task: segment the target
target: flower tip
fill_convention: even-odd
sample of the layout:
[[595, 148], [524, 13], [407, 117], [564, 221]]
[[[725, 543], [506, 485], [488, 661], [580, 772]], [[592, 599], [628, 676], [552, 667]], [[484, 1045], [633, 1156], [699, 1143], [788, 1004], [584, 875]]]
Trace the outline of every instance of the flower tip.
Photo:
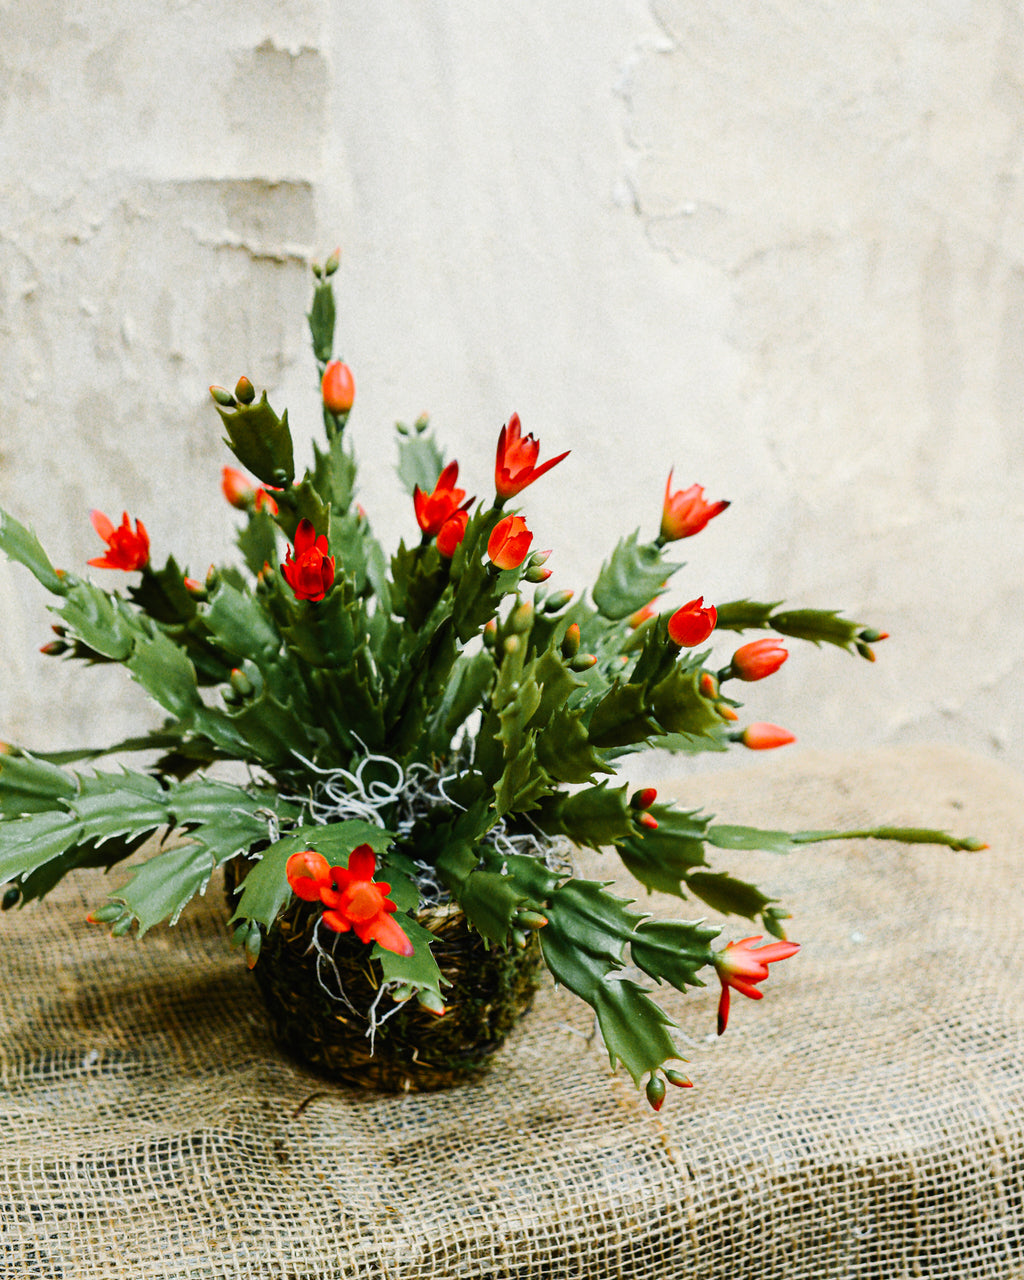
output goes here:
[[642, 812], [637, 819], [639, 824], [651, 830], [656, 830], [659, 825], [656, 819], [649, 812]]

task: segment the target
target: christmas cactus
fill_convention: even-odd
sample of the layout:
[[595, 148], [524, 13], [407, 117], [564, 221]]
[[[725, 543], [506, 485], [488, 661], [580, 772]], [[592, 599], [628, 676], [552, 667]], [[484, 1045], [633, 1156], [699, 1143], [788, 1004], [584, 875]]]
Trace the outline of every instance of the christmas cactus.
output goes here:
[[[7, 746], [0, 769], [0, 877], [6, 907], [40, 898], [75, 868], [116, 866], [158, 832], [175, 833], [132, 864], [126, 882], [89, 916], [119, 936], [175, 920], [220, 865], [242, 854], [253, 858], [230, 925], [251, 966], [258, 963], [261, 941], [292, 894], [322, 906], [325, 930], [354, 933], [382, 965], [386, 993], [443, 1015], [445, 991], [417, 910], [427, 894], [458, 903], [472, 927], [495, 948], [525, 947], [535, 933], [552, 976], [593, 1008], [613, 1065], [620, 1060], [657, 1109], [669, 1084], [686, 1085], [670, 1020], [625, 966], [685, 992], [711, 970], [720, 981], [719, 1030], [725, 1030], [730, 989], [758, 999], [770, 965], [797, 952], [783, 933], [784, 909], [753, 885], [715, 868], [716, 851], [777, 850], [847, 835], [981, 847], [936, 831], [781, 832], [724, 825], [615, 783], [621, 757], [650, 747], [681, 753], [777, 747], [793, 737], [778, 726], [739, 723], [736, 684], [769, 677], [788, 657], [779, 637], [834, 645], [867, 658], [884, 634], [829, 612], [747, 600], [659, 609], [657, 600], [680, 565], [666, 558], [670, 544], [697, 534], [729, 504], [705, 500], [701, 485], [675, 491], [669, 474], [657, 537], [631, 532], [611, 550], [587, 596], [549, 588], [550, 570], [524, 517], [507, 506], [568, 456], [541, 457], [538, 443], [513, 415], [498, 435], [492, 497], [477, 502], [460, 486], [458, 464], [441, 450], [426, 419], [398, 428], [399, 465], [420, 537], [388, 557], [356, 499], [356, 464], [344, 433], [355, 395], [352, 372], [335, 355], [334, 257], [318, 268], [309, 320], [322, 395], [324, 436], [306, 473], [297, 475], [288, 422], [248, 380], [211, 391], [228, 446], [245, 471], [224, 467], [222, 491], [246, 517], [238, 538], [242, 564], [213, 568], [197, 582], [171, 558], [157, 564], [143, 522], [91, 515], [106, 551], [89, 564], [132, 576], [125, 592], [54, 567], [32, 531], [0, 512], [0, 547], [53, 594], [59, 622], [44, 652], [88, 663], [120, 663], [164, 711], [163, 723], [144, 736], [95, 749], [51, 754]], [[641, 886], [758, 922], [763, 933], [716, 949], [719, 928], [697, 919], [653, 920], [599, 881], [578, 878], [559, 846], [611, 849]], [[724, 668], [708, 667], [712, 632], [771, 632], [738, 648]], [[216, 776], [219, 761], [244, 762], [250, 781], [234, 783]], [[93, 767], [114, 752], [145, 757], [139, 769]]]

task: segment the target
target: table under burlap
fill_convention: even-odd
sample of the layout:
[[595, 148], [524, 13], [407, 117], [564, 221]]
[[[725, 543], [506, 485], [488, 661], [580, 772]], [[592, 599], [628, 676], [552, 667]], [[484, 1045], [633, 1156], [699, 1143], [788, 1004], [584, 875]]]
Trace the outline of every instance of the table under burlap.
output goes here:
[[[674, 1090], [657, 1116], [624, 1075], [611, 1076], [583, 1005], [550, 988], [485, 1083], [435, 1096], [364, 1096], [325, 1084], [281, 1056], [267, 1038], [253, 981], [223, 939], [224, 908], [216, 885], [175, 929], [117, 942], [82, 919], [104, 890], [88, 873], [51, 900], [0, 919], [0, 1277], [58, 1280], [381, 1277], [404, 1280], [638, 1277], [644, 1280], [873, 1280], [892, 1277], [1016, 1277], [1024, 1275], [1024, 888], [1024, 788], [1019, 774], [956, 750], [914, 748], [855, 755], [781, 753], [733, 773], [708, 775], [665, 789], [728, 820], [796, 827], [857, 826], [869, 819], [940, 825], [986, 837], [993, 848], [978, 855], [859, 841], [807, 849], [789, 857], [722, 854], [720, 864], [756, 881], [792, 906], [800, 956], [774, 968], [761, 1003], [735, 998], [728, 1034], [713, 1037], [717, 988], [664, 1001], [679, 1021], [697, 1089]], [[654, 913], [697, 915], [674, 900], [653, 898]], [[733, 922], [724, 937], [751, 932]]]

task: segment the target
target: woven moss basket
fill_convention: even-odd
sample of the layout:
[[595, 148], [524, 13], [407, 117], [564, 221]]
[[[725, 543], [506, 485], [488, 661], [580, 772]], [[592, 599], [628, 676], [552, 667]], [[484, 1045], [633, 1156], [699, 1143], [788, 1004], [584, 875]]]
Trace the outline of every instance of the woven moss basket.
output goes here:
[[[490, 945], [469, 927], [462, 911], [451, 905], [421, 910], [416, 919], [439, 939], [431, 948], [445, 981], [445, 1014], [437, 1017], [413, 998], [397, 1004], [387, 991], [381, 995], [382, 972], [370, 949], [352, 933], [336, 934], [320, 925], [321, 907], [292, 897], [269, 929], [253, 972], [263, 996], [272, 1035], [280, 1047], [327, 1079], [364, 1089], [391, 1092], [437, 1090], [473, 1082], [489, 1070], [495, 1054], [531, 1006], [538, 986], [541, 960], [536, 934], [530, 934], [526, 949], [507, 952]], [[230, 906], [236, 905], [235, 892], [252, 863], [237, 857], [225, 866], [225, 886]]]

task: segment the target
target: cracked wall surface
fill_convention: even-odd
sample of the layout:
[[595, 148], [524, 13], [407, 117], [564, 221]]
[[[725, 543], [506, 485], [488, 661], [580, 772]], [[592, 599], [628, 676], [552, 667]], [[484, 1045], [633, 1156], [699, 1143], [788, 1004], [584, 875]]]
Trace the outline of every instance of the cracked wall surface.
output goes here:
[[[671, 599], [758, 597], [838, 607], [891, 632], [874, 665], [800, 647], [770, 683], [745, 689], [751, 718], [785, 723], [811, 746], [951, 739], [1024, 765], [1022, 651], [1024, 312], [1022, 16], [1008, 0], [958, 6], [733, 0], [474, 5], [397, 0], [372, 11], [313, 0], [253, 5], [49, 1], [27, 8], [0, 4], [0, 503], [35, 526], [59, 563], [78, 566], [97, 551], [88, 508], [142, 515], [158, 548], [199, 572], [229, 551], [232, 521], [217, 487], [225, 455], [205, 387], [246, 373], [290, 411], [302, 455], [317, 415], [304, 331], [309, 257], [341, 244], [339, 350], [355, 369], [359, 396], [351, 430], [364, 464], [361, 499], [392, 546], [414, 526], [391, 469], [391, 422], [429, 410], [471, 489], [486, 494], [498, 426], [516, 409], [547, 451], [574, 452], [523, 501], [561, 587], [585, 583], [621, 532], [655, 533], [666, 474], [734, 501], [728, 513], [688, 544]], [[47, 748], [133, 731], [152, 716], [118, 673], [72, 671], [35, 654], [48, 629], [43, 599], [19, 568], [0, 566], [0, 641], [7, 659], [0, 695], [0, 736]]]

